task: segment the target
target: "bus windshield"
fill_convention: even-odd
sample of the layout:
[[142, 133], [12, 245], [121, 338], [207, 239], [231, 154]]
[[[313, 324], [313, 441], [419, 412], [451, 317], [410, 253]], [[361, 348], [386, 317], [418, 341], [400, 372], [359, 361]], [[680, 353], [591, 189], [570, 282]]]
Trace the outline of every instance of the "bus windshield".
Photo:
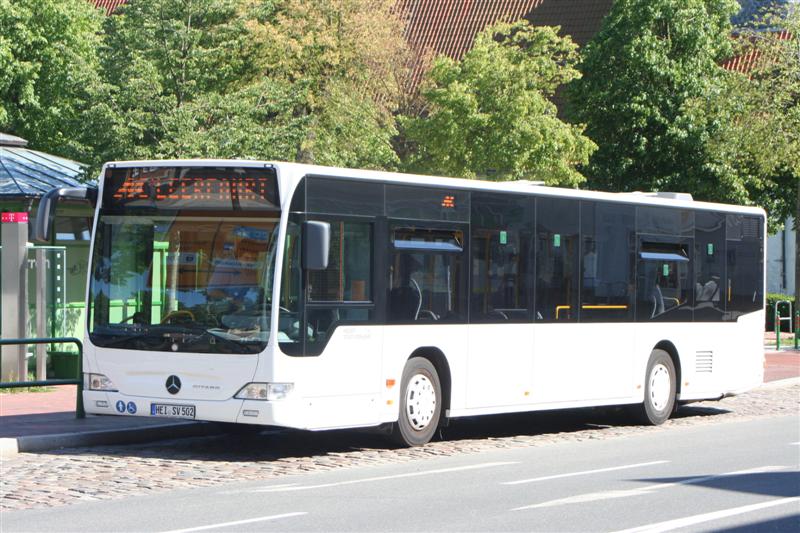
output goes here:
[[[153, 195], [151, 200], [145, 202], [140, 188], [131, 188], [130, 172], [125, 176], [113, 176], [108, 179], [95, 235], [90, 292], [89, 334], [93, 344], [103, 347], [155, 351], [254, 354], [263, 350], [269, 340], [270, 304], [279, 213], [273, 204], [259, 213], [231, 207], [230, 190], [236, 186], [228, 186], [227, 197], [217, 202], [209, 202], [208, 187], [191, 178], [189, 186], [174, 183], [181, 172], [172, 172], [173, 195], [184, 204], [178, 210], [166, 194]], [[197, 187], [208, 207], [194, 208], [183, 193], [188, 188]], [[148, 185], [155, 191], [163, 191], [162, 181]], [[215, 177], [213, 187], [219, 187], [220, 177]]]

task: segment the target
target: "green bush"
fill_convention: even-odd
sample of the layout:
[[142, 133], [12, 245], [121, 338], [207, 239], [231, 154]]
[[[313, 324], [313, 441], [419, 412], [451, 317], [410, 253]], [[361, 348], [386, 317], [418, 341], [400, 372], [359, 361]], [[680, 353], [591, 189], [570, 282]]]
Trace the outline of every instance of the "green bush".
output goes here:
[[[794, 312], [796, 309], [793, 296], [779, 293], [768, 293], [766, 303], [766, 331], [774, 331], [774, 307], [776, 302], [784, 300], [792, 302], [792, 311]], [[781, 326], [781, 330], [784, 332], [789, 332], [793, 331], [792, 326], [788, 321], [784, 321]], [[786, 304], [782, 305], [780, 310], [783, 317], [788, 311]]]

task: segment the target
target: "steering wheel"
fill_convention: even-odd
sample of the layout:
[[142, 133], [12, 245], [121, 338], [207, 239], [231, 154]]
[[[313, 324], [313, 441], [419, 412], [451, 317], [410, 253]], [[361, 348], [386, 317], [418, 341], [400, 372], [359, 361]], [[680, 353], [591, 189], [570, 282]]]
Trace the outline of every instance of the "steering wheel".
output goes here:
[[160, 323], [163, 324], [168, 323], [173, 318], [180, 316], [187, 316], [192, 320], [190, 321], [195, 321], [195, 316], [191, 311], [185, 310], [179, 310], [177, 311], [172, 311], [163, 317]]

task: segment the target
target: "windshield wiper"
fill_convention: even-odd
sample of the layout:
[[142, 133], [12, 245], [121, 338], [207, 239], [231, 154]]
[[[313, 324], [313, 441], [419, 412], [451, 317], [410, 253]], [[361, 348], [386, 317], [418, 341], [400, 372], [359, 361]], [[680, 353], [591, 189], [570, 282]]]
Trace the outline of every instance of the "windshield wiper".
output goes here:
[[[128, 332], [122, 332], [123, 336], [112, 339], [102, 344], [102, 347], [108, 348], [119, 347], [127, 343], [148, 338], [155, 340], [156, 338], [162, 341], [169, 340], [155, 332], [149, 330], [142, 333], [138, 333], [130, 335], [126, 334]], [[116, 336], [120, 333], [103, 333], [95, 332], [96, 334], [105, 335], [112, 335]]]
[[224, 346], [235, 348], [237, 353], [250, 353], [249, 345], [255, 344], [248, 339], [235, 340], [218, 334], [201, 325], [189, 325], [183, 324], [179, 326], [173, 326], [170, 333], [181, 333], [191, 335], [197, 337], [193, 340], [198, 341], [203, 338], [210, 339], [208, 344], [214, 344], [220, 340]]

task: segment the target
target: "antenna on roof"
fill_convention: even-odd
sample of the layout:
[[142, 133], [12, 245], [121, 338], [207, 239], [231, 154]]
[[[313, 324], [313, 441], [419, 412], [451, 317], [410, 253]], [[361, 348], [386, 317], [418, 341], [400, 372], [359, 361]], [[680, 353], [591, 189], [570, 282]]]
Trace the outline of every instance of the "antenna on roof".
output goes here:
[[650, 197], [684, 201], [693, 201], [693, 196], [689, 193], [659, 191], [649, 192], [636, 191], [632, 192], [620, 193], [623, 194], [630, 194], [643, 196]]
[[521, 187], [541, 186], [545, 185], [545, 181], [522, 180], [513, 180], [513, 181], [506, 182], [513, 185], [517, 185]]

